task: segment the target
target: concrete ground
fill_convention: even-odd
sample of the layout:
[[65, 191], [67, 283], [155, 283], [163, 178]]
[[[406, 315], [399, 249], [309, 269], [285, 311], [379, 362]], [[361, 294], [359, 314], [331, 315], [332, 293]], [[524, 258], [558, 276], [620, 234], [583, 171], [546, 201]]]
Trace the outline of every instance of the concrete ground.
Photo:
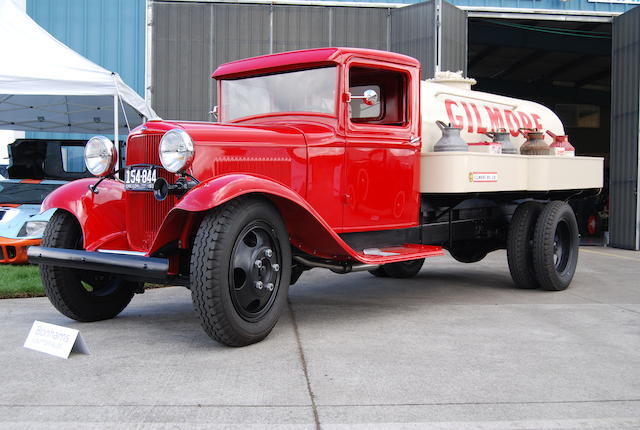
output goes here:
[[[640, 429], [640, 253], [602, 248], [582, 248], [578, 270], [571, 287], [563, 292], [526, 291], [512, 288], [504, 251], [491, 253], [483, 262], [465, 265], [443, 256], [426, 262], [420, 274], [412, 280], [376, 279], [365, 272], [341, 276], [317, 269], [306, 273], [290, 292], [290, 307], [269, 337], [258, 345], [237, 349], [220, 346], [204, 334], [192, 309], [189, 292], [181, 287], [151, 290], [140, 296], [115, 320], [86, 324], [76, 323], [57, 313], [46, 299], [0, 300], [0, 428], [289, 428], [356, 429], [386, 428], [466, 430], [473, 429]], [[92, 355], [73, 354], [67, 361], [21, 347], [35, 319], [80, 329]]]

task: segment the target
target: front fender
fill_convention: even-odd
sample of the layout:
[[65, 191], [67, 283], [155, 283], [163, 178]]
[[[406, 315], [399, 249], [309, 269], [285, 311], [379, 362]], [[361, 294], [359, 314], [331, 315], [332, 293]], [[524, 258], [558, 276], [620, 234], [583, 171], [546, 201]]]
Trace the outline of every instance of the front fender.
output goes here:
[[74, 215], [78, 220], [83, 233], [84, 243], [84, 248], [88, 250], [94, 250], [101, 247], [106, 247], [114, 249], [128, 249], [128, 244], [126, 239], [124, 190], [124, 185], [120, 182], [113, 180], [104, 180], [98, 187], [98, 194], [91, 192], [88, 187], [96, 183], [98, 178], [88, 178], [77, 180], [64, 185], [55, 190], [46, 197], [41, 206], [41, 213], [53, 209], [63, 209]]
[[310, 254], [324, 258], [361, 260], [360, 256], [343, 241], [313, 208], [301, 196], [285, 186], [268, 178], [245, 174], [230, 174], [203, 181], [185, 195], [166, 217], [157, 235], [149, 254], [152, 254], [164, 245], [173, 241], [179, 241], [183, 247], [187, 247], [185, 241], [194, 234], [198, 223], [194, 221], [194, 217], [240, 196], [253, 194], [265, 197], [272, 201], [279, 210], [284, 220], [293, 245]]

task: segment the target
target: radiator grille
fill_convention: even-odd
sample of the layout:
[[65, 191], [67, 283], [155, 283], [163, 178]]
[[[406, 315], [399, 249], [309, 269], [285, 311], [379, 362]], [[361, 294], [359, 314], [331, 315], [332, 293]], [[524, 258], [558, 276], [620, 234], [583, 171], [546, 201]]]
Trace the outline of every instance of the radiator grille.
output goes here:
[[[126, 226], [130, 245], [135, 249], [142, 251], [149, 249], [154, 237], [166, 215], [175, 204], [175, 196], [169, 196], [163, 201], [157, 201], [154, 197], [152, 192], [139, 192], [127, 191], [126, 196]], [[126, 165], [141, 164], [151, 164], [160, 165], [158, 150], [161, 135], [141, 135], [132, 137], [127, 144], [126, 153]], [[163, 177], [170, 183], [175, 183], [176, 176], [170, 173], [163, 169], [157, 169], [158, 177]]]

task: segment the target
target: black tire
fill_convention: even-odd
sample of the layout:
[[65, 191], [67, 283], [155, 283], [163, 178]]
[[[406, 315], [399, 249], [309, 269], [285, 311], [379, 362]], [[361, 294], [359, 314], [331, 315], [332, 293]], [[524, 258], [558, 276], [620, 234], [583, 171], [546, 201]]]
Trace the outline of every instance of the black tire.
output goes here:
[[579, 250], [579, 233], [575, 215], [571, 207], [563, 201], [553, 201], [546, 205], [539, 217], [536, 224], [533, 247], [534, 266], [537, 278], [542, 289], [553, 291], [560, 291], [566, 289], [570, 284], [576, 269]]
[[[203, 218], [195, 239], [190, 267], [192, 300], [202, 327], [212, 339], [229, 346], [245, 346], [262, 340], [270, 333], [286, 307], [289, 283], [291, 279], [291, 251], [286, 228], [277, 210], [268, 202], [258, 198], [245, 197], [233, 200], [212, 210]], [[257, 281], [261, 282], [259, 289]]]
[[533, 262], [533, 239], [535, 231], [536, 222], [543, 208], [543, 204], [538, 202], [528, 201], [521, 204], [516, 208], [509, 227], [507, 242], [507, 252], [508, 264], [511, 275], [516, 287], [524, 289], [531, 289], [538, 288], [539, 284], [536, 275]]
[[395, 278], [409, 278], [413, 277], [417, 275], [421, 269], [424, 263], [425, 259], [424, 258], [418, 259], [399, 262], [386, 264], [380, 267], [382, 268], [388, 277]]
[[375, 269], [367, 271], [375, 277], [382, 278], [390, 277], [384, 269], [384, 265], [379, 267]]
[[[125, 281], [114, 277], [110, 274], [106, 273], [59, 267], [41, 264], [40, 271], [45, 293], [55, 308], [66, 316], [77, 321], [88, 322], [109, 319], [115, 317], [129, 304], [135, 291], [141, 287], [138, 283]], [[74, 249], [83, 249], [83, 240], [81, 228], [75, 217], [68, 212], [59, 209], [49, 221], [44, 232], [42, 243], [43, 247]]]
[[452, 249], [449, 249], [451, 256], [458, 261], [464, 263], [473, 263], [478, 262], [484, 259], [488, 253], [485, 247], [480, 243], [469, 242], [460, 244]]

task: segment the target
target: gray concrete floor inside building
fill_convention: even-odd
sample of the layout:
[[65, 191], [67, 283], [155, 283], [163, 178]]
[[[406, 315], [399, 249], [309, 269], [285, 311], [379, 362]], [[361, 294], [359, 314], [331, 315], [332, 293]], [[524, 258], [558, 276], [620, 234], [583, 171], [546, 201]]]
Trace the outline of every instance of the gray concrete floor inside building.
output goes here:
[[[307, 272], [290, 291], [290, 306], [270, 336], [264, 342], [240, 349], [224, 347], [209, 339], [199, 326], [187, 289], [177, 287], [152, 290], [135, 297], [129, 307], [114, 320], [86, 324], [76, 323], [59, 314], [45, 298], [0, 301], [0, 428], [289, 428], [356, 429], [387, 428], [466, 430], [473, 429], [640, 429], [640, 252], [583, 246], [576, 275], [570, 288], [562, 292], [518, 290], [512, 286], [504, 252], [495, 252], [479, 263], [465, 265], [445, 256], [428, 260], [417, 277], [409, 280], [379, 279], [365, 273], [338, 275], [318, 269]], [[34, 320], [80, 329], [92, 355], [73, 354], [67, 361], [21, 347]]]

